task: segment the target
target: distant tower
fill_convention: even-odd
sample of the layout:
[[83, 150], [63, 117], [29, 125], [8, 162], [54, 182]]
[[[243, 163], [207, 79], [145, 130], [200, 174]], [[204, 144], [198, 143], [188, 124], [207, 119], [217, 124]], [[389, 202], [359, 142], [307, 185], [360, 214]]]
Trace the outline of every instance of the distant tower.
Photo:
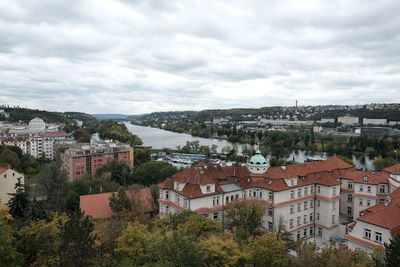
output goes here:
[[296, 99], [296, 109], [298, 106], [298, 101]]

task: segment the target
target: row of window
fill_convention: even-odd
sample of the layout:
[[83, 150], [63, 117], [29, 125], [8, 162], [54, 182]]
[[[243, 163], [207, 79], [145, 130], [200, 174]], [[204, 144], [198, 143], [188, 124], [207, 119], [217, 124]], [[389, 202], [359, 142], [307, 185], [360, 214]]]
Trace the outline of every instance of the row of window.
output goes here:
[[[303, 238], [305, 238], [312, 237], [314, 234], [314, 228], [312, 227], [308, 228], [305, 228], [301, 231], [297, 231], [297, 240], [299, 240]], [[317, 234], [322, 235], [322, 229], [318, 228], [319, 229], [317, 233]]]
[[[378, 232], [374, 232], [374, 237], [373, 241], [375, 242], [382, 243], [382, 233]], [[370, 240], [372, 239], [372, 233], [370, 229], [364, 229], [364, 238]]]
[[[309, 186], [304, 187], [304, 189], [302, 188], [298, 188], [297, 191], [297, 197], [308, 196], [306, 195], [313, 194], [314, 192], [314, 187], [312, 184], [311, 186], [307, 187]], [[290, 193], [290, 199], [294, 199], [295, 197], [295, 190], [291, 190]]]
[[[311, 214], [306, 214], [303, 216], [303, 220], [302, 221], [302, 217], [298, 216], [296, 222], [298, 223], [295, 225], [299, 226], [303, 224], [305, 224], [309, 222], [312, 222], [313, 220], [313, 213], [309, 213]], [[295, 224], [294, 226], [294, 219], [290, 219], [289, 222], [289, 228], [294, 228]]]
[[[309, 208], [307, 207], [313, 208], [314, 204], [314, 200], [312, 199], [313, 200], [303, 202], [303, 206], [302, 203], [297, 203], [297, 212], [300, 212], [302, 209], [303, 207], [303, 210], [307, 210]], [[295, 206], [296, 205], [291, 205], [290, 208], [290, 213], [293, 214], [295, 209], [294, 210]]]

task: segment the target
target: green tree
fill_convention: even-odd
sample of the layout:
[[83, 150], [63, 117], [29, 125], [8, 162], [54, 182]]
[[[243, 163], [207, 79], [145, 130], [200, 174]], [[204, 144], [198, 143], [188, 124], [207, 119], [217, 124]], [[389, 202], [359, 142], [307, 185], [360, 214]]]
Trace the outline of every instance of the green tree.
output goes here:
[[128, 198], [127, 195], [126, 191], [124, 187], [120, 187], [117, 194], [113, 193], [112, 194], [109, 199], [110, 200], [109, 204], [113, 212], [119, 213], [124, 212], [130, 211], [132, 207], [132, 204]]
[[139, 184], [147, 186], [151, 184], [157, 184], [161, 182], [172, 175], [179, 171], [174, 167], [168, 163], [164, 162], [151, 161], [153, 162], [148, 162], [141, 165], [134, 170], [134, 181]]
[[10, 168], [16, 169], [20, 167], [21, 163], [19, 158], [16, 152], [15, 152], [10, 149], [7, 148], [3, 150], [0, 155], [0, 165], [5, 166], [9, 165], [12, 167]]
[[45, 165], [37, 175], [37, 182], [38, 186], [47, 198], [46, 202], [48, 209], [55, 211], [62, 211], [64, 204], [65, 199], [67, 192], [67, 174], [65, 170], [61, 168], [61, 161], [62, 160], [58, 159], [51, 163]]
[[93, 266], [93, 261], [96, 256], [96, 249], [95, 244], [97, 237], [93, 232], [94, 226], [89, 217], [83, 216], [81, 212], [74, 212], [61, 228], [60, 239], [60, 259], [61, 265], [68, 266], [74, 266], [78, 267], [82, 266]]
[[25, 187], [21, 182], [21, 178], [18, 178], [18, 181], [15, 186], [16, 192], [17, 193], [9, 193], [10, 196], [12, 196], [9, 201], [8, 205], [10, 208], [10, 214], [12, 214], [13, 218], [19, 220], [24, 220], [27, 216], [26, 212], [28, 207], [30, 203], [28, 196], [26, 192]]
[[392, 158], [388, 158], [376, 157], [373, 162], [375, 169], [380, 170], [382, 170], [388, 167], [395, 165], [397, 162]]
[[132, 172], [130, 168], [126, 163], [121, 161], [113, 160], [114, 161], [110, 161], [105, 165], [100, 168], [96, 170], [96, 176], [98, 177], [104, 174], [110, 174], [111, 178], [111, 180], [116, 182], [121, 185], [125, 186], [129, 184], [132, 184]]
[[228, 224], [230, 228], [238, 229], [242, 229], [246, 230], [250, 234], [254, 234], [257, 228], [262, 228], [262, 218], [266, 210], [266, 206], [261, 202], [254, 200], [250, 200], [244, 199], [237, 201], [231, 202], [226, 205], [225, 212], [227, 218]]
[[385, 244], [386, 252], [385, 258], [386, 264], [386, 266], [398, 266], [400, 262], [400, 235], [397, 235], [397, 237], [393, 239], [391, 239], [389, 244]]

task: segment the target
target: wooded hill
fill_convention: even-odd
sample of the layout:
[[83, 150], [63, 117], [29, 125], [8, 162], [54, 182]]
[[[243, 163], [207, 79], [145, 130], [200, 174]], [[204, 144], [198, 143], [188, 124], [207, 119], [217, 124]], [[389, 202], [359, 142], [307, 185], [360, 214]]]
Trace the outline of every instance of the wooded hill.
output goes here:
[[0, 118], [1, 119], [5, 119], [9, 121], [14, 122], [22, 121], [28, 123], [32, 118], [38, 117], [42, 119], [48, 123], [70, 123], [73, 119], [77, 119], [83, 121], [95, 121], [96, 119], [92, 116], [88, 114], [79, 112], [57, 112], [26, 108], [17, 106], [11, 107], [7, 105], [1, 105], [0, 108], [6, 112], [11, 116], [8, 118]]

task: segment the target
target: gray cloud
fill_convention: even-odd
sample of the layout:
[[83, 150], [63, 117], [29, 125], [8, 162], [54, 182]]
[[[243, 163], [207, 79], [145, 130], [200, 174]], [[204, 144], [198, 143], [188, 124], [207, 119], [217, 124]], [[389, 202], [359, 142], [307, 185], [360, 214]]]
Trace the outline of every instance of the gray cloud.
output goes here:
[[348, 104], [399, 101], [400, 95], [400, 15], [400, 6], [396, 0], [383, 0], [366, 3], [360, 0], [352, 1], [293, 0], [275, 1], [248, 0], [220, 1], [104, 0], [60, 1], [42, 0], [0, 1], [0, 103], [61, 111], [72, 110], [94, 113], [125, 113], [134, 114], [155, 111], [242, 107], [257, 107], [273, 105], [293, 105], [296, 99], [302, 104]]

